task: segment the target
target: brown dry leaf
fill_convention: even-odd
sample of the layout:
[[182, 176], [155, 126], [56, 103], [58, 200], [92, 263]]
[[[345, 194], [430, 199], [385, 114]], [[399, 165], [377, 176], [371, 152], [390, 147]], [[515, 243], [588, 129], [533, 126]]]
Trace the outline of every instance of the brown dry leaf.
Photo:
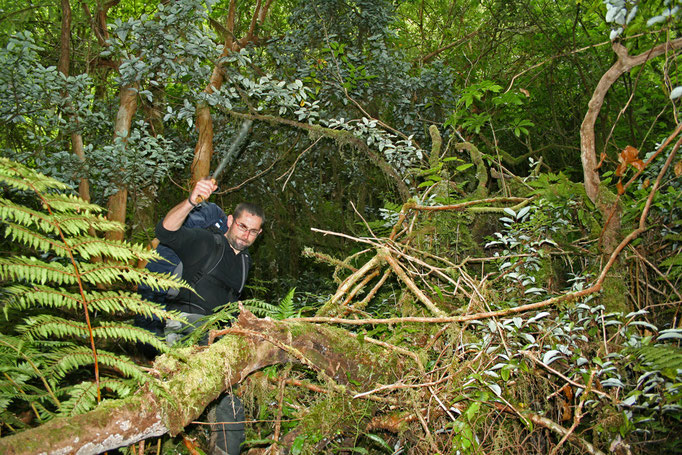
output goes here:
[[678, 177], [682, 176], [682, 160], [681, 160], [677, 162], [674, 167], [674, 172], [676, 176], [677, 177]]
[[624, 188], [620, 179], [617, 183], [616, 188], [617, 186], [617, 191], [618, 195], [620, 195], [624, 194]]
[[629, 145], [627, 145], [619, 155], [619, 165], [615, 172], [615, 176], [621, 177], [624, 173], [626, 169], [628, 164], [632, 165], [640, 171], [644, 169], [645, 165], [643, 161], [640, 159], [638, 157], [639, 150]]
[[620, 177], [622, 177], [627, 167], [627, 162], [621, 160], [618, 166], [614, 172], [615, 176]]
[[530, 97], [530, 95], [529, 91], [523, 88], [521, 88], [518, 90], [526, 96], [526, 97]]

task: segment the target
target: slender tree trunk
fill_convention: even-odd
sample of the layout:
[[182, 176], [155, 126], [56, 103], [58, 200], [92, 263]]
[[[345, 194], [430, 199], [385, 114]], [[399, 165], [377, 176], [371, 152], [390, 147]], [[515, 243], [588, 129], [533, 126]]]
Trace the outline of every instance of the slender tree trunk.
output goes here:
[[677, 39], [657, 46], [636, 56], [630, 56], [625, 47], [618, 43], [613, 43], [612, 48], [619, 58], [601, 78], [588, 104], [588, 109], [581, 127], [581, 158], [584, 175], [584, 184], [587, 195], [602, 213], [605, 222], [603, 238], [603, 250], [606, 255], [610, 254], [615, 248], [618, 243], [617, 239], [620, 229], [621, 210], [616, 196], [608, 188], [600, 189], [600, 180], [597, 168], [597, 157], [595, 141], [595, 124], [608, 91], [618, 78], [625, 73], [646, 62], [667, 52], [682, 48], [682, 39]]
[[[72, 14], [69, 0], [61, 0], [62, 20], [60, 42], [60, 54], [57, 69], [65, 76], [69, 77], [70, 57], [70, 47], [71, 25]], [[85, 156], [82, 135], [76, 131], [72, 131], [70, 135], [73, 153], [79, 158], [81, 163], [85, 163]], [[90, 202], [89, 181], [87, 177], [81, 176], [79, 183], [79, 196], [86, 201]], [[77, 124], [78, 120], [77, 115], [70, 115], [71, 122]]]
[[[119, 108], [115, 124], [115, 129], [114, 140], [122, 140], [126, 141], [129, 135], [133, 117], [137, 109], [137, 102], [138, 84], [121, 87]], [[128, 190], [123, 184], [119, 184], [117, 191], [109, 199], [107, 204], [108, 214], [108, 218], [113, 221], [117, 221], [125, 224], [126, 216]], [[107, 233], [107, 238], [113, 240], [122, 240], [124, 237], [124, 231], [115, 231]]]
[[[209, 106], [202, 102], [197, 108], [196, 125], [199, 135], [195, 150], [192, 166], [192, 183], [207, 177], [210, 173], [210, 165], [214, 149], [213, 140], [213, 122]], [[244, 37], [238, 40], [234, 38], [236, 11], [236, 0], [231, 0], [226, 21], [226, 32], [223, 51], [218, 60], [220, 61], [232, 52], [236, 51], [257, 40], [257, 26], [261, 25], [266, 19], [272, 0], [257, 1], [249, 28]], [[215, 66], [208, 85], [204, 91], [209, 94], [220, 89], [224, 81], [223, 69], [220, 63]]]

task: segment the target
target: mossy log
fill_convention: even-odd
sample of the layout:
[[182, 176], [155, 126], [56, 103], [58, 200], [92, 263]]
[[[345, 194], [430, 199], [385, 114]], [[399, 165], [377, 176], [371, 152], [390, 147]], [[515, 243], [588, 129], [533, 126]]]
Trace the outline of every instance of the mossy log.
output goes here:
[[361, 343], [342, 329], [305, 323], [259, 319], [247, 311], [243, 311], [235, 325], [224, 332], [219, 340], [207, 347], [193, 347], [162, 356], [154, 363], [153, 375], [157, 377], [132, 396], [125, 399], [105, 401], [92, 411], [79, 415], [54, 419], [38, 427], [0, 439], [0, 453], [8, 455], [23, 454], [95, 454], [129, 445], [138, 441], [168, 433], [175, 436], [187, 425], [200, 416], [206, 407], [230, 386], [239, 383], [251, 373], [269, 365], [288, 362], [300, 362], [315, 370], [332, 388], [342, 394], [352, 393], [351, 387], [363, 388], [377, 382], [389, 383], [395, 380], [404, 367], [394, 352], [378, 350], [377, 346]]

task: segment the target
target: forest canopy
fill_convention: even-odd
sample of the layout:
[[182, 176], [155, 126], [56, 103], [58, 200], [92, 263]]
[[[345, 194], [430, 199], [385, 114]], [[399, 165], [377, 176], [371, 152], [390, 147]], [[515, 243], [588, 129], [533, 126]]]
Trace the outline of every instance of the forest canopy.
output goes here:
[[[617, 0], [566, 1], [211, 0], [0, 2], [0, 230], [0, 329], [0, 453], [50, 452], [193, 453], [206, 449], [206, 409], [227, 388], [245, 401], [247, 440], [241, 453], [462, 453], [640, 454], [682, 452], [682, 361], [680, 316], [682, 280], [682, 162], [680, 1]], [[161, 289], [189, 285], [143, 267], [159, 257], [154, 250], [154, 225], [202, 179], [208, 178], [223, 160], [227, 163], [212, 199], [229, 214], [240, 201], [257, 202], [267, 214], [262, 234], [251, 249], [254, 264], [243, 299], [204, 318], [193, 335], [171, 349], [163, 339], [135, 325], [137, 316], [179, 321], [179, 314], [140, 297], [138, 285]], [[151, 362], [141, 354], [141, 345], [152, 346], [161, 354]], [[243, 144], [231, 148], [244, 125], [250, 128]], [[196, 340], [210, 333], [211, 345], [199, 347]]]

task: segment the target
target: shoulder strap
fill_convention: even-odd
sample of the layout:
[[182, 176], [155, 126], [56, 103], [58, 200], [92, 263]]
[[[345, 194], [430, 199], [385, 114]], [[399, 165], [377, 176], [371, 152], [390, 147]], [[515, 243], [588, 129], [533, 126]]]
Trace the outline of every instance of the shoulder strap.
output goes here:
[[213, 233], [213, 237], [216, 247], [211, 250], [210, 256], [203, 264], [199, 271], [194, 275], [189, 283], [193, 287], [205, 276], [211, 273], [217, 266], [223, 258], [225, 249], [225, 243], [221, 234]]

